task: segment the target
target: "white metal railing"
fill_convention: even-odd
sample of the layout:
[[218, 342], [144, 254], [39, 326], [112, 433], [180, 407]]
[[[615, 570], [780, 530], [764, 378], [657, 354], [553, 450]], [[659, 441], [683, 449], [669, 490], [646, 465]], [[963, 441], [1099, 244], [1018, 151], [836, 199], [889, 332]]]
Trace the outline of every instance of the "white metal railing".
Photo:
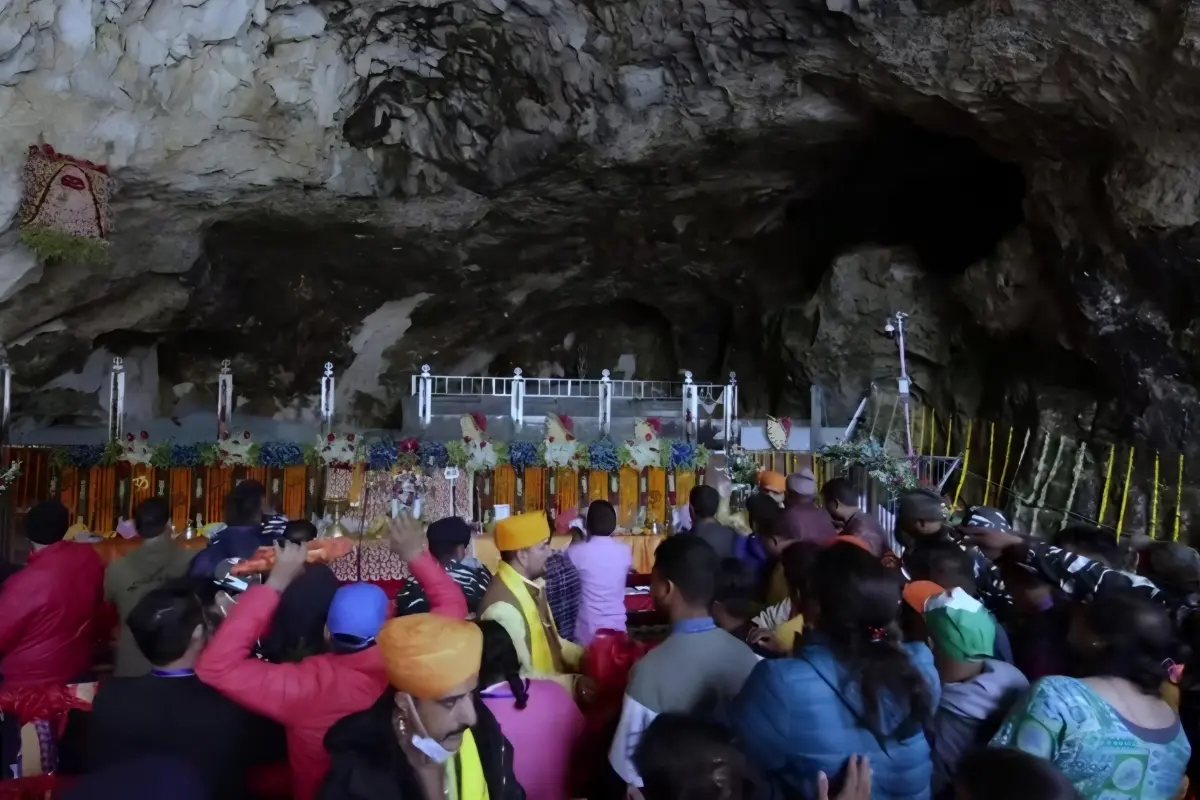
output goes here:
[[595, 400], [598, 408], [597, 418], [603, 434], [611, 431], [612, 401], [678, 401], [686, 438], [690, 441], [698, 438], [701, 403], [711, 410], [717, 405], [723, 405], [724, 438], [735, 442], [738, 430], [736, 374], [731, 373], [728, 384], [696, 384], [690, 371], [685, 371], [683, 382], [628, 380], [613, 380], [608, 369], [603, 370], [601, 379], [550, 378], [527, 378], [521, 368], [515, 368], [513, 377], [463, 376], [433, 375], [429, 365], [423, 365], [420, 374], [411, 377], [411, 392], [418, 400], [418, 414], [422, 428], [430, 424], [433, 415], [434, 397], [510, 396], [510, 413], [516, 431], [520, 432], [524, 423], [525, 398]]

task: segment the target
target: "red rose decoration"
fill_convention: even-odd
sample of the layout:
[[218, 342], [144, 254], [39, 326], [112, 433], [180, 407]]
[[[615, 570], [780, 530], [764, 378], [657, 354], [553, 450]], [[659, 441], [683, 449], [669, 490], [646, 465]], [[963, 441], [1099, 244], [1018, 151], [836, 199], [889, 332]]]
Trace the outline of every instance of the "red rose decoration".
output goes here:
[[649, 432], [645, 436], [645, 440], [647, 441], [651, 441], [653, 437]]
[[220, 450], [220, 454], [222, 457], [226, 457], [230, 455], [228, 451], [224, 450]]
[[555, 441], [555, 437], [553, 436], [549, 436], [548, 438], [548, 442], [552, 443]]
[[479, 444], [479, 449], [484, 449], [487, 443], [483, 441], [482, 440]]
[[335, 441], [335, 437], [336, 438], [334, 434], [330, 433], [327, 437], [327, 441], [331, 443]]
[[144, 430], [140, 432], [140, 437], [143, 441], [148, 439], [148, 433]]
[[248, 440], [252, 437], [248, 431], [244, 431], [243, 436], [244, 440]]
[[135, 439], [134, 435], [132, 433], [128, 433], [126, 437], [129, 442], [133, 442]]
[[230, 437], [230, 433], [227, 431], [222, 433], [221, 438], [224, 440], [228, 440]]
[[351, 433], [347, 435], [347, 439], [349, 442], [353, 442], [355, 438], [355, 434]]
[[463, 439], [464, 443], [468, 443], [468, 445], [471, 441], [471, 437], [469, 436], [464, 436]]

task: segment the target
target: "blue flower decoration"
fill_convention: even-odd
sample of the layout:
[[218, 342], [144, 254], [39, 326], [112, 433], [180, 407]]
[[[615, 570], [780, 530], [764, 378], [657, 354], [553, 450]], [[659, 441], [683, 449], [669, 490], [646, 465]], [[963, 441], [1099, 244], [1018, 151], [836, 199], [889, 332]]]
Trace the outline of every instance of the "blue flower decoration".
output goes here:
[[71, 461], [78, 467], [91, 467], [99, 464], [104, 454], [105, 445], [79, 445], [77, 446], [72, 446], [68, 449]]
[[600, 470], [610, 472], [616, 472], [619, 468], [620, 464], [615, 443], [611, 439], [603, 438], [588, 443], [589, 468], [593, 470]]
[[258, 461], [261, 466], [268, 467], [283, 467], [300, 465], [304, 463], [304, 457], [300, 445], [295, 442], [269, 441], [261, 444], [259, 448]]
[[201, 463], [201, 457], [197, 445], [193, 444], [173, 444], [171, 454], [171, 462], [172, 466], [187, 467], [196, 466]]
[[684, 469], [692, 466], [696, 456], [696, 448], [694, 444], [683, 441], [671, 441], [668, 466], [672, 469]]
[[523, 470], [528, 467], [535, 466], [538, 460], [538, 443], [523, 441], [514, 441], [509, 443], [509, 461], [514, 470]]
[[399, 445], [393, 440], [380, 440], [371, 444], [368, 449], [367, 456], [368, 468], [372, 470], [390, 470], [399, 458]]
[[426, 467], [445, 468], [449, 463], [449, 456], [445, 443], [438, 441], [427, 441], [421, 443], [419, 452], [422, 466]]

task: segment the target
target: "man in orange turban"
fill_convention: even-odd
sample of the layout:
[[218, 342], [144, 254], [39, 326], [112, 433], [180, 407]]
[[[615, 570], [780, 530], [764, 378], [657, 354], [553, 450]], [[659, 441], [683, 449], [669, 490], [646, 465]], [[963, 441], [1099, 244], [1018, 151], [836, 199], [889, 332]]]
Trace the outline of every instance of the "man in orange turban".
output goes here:
[[370, 709], [346, 717], [333, 726], [324, 740], [333, 762], [321, 797], [362, 797], [361, 787], [370, 787], [367, 797], [454, 797], [458, 800], [514, 800], [525, 795], [513, 772], [512, 746], [503, 736], [499, 724], [475, 693], [482, 659], [483, 633], [474, 622], [425, 613], [395, 618], [386, 623], [377, 636], [377, 648], [392, 690], [385, 693]]
[[544, 582], [546, 562], [551, 553], [550, 541], [551, 533], [545, 514], [539, 511], [512, 516], [500, 521], [495, 528], [495, 543], [502, 560], [480, 606], [480, 620], [493, 620], [501, 624], [512, 638], [524, 674], [555, 679], [570, 691], [575, 691], [575, 677], [583, 649], [560, 636], [547, 600]]
[[786, 491], [786, 478], [778, 472], [765, 470], [758, 473], [758, 483], [760, 490], [772, 497], [776, 502], [782, 505]]

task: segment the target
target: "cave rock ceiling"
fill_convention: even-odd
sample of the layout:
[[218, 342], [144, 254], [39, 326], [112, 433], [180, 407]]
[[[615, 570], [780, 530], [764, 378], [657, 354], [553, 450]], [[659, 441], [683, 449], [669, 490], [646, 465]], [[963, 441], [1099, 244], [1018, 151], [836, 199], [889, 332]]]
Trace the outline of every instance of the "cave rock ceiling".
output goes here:
[[[827, 389], [831, 416], [847, 416], [870, 385], [895, 375], [894, 346], [877, 334], [889, 311], [911, 313], [911, 365], [917, 389], [942, 409], [1036, 421], [1049, 416], [1085, 435], [1095, 432], [1186, 446], [1200, 382], [1200, 204], [1200, 3], [1123, 0], [623, 0], [332, 0], [10, 0], [0, 6], [0, 243], [0, 335], [16, 368], [16, 413], [48, 424], [97, 421], [96, 365], [113, 354], [138, 355], [154, 413], [168, 415], [188, 399], [211, 397], [219, 360], [233, 358], [244, 409], [263, 414], [292, 414], [328, 359], [341, 369], [346, 418], [365, 425], [398, 425], [411, 371], [428, 362], [440, 371], [595, 375], [607, 367], [645, 378], [740, 373], [747, 413], [805, 413], [811, 384]], [[18, 241], [15, 226], [26, 147], [38, 141], [109, 166], [119, 182], [109, 264], [40, 263]]]

